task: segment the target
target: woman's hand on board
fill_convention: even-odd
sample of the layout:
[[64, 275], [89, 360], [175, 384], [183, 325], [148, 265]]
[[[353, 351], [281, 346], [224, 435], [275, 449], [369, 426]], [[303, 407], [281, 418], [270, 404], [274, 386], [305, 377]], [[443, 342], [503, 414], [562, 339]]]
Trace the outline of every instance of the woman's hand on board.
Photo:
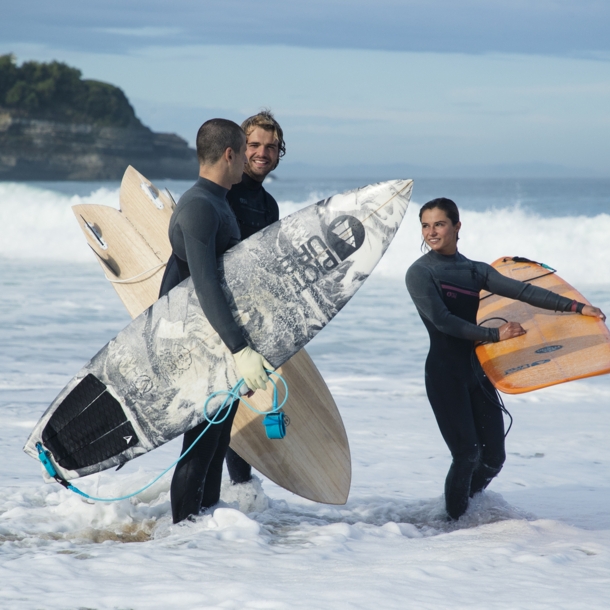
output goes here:
[[524, 335], [526, 331], [519, 323], [515, 322], [508, 322], [499, 327], [499, 341], [503, 341], [509, 339]]
[[606, 318], [605, 314], [599, 308], [589, 305], [585, 305], [582, 310], [581, 314], [587, 316], [600, 318], [601, 320], [605, 322]]
[[[521, 336], [527, 332], [518, 322], [508, 322], [499, 327], [499, 341], [502, 341]], [[582, 310], [581, 314], [587, 316], [596, 317], [605, 322], [606, 318], [605, 314], [599, 308], [589, 305], [585, 305]]]

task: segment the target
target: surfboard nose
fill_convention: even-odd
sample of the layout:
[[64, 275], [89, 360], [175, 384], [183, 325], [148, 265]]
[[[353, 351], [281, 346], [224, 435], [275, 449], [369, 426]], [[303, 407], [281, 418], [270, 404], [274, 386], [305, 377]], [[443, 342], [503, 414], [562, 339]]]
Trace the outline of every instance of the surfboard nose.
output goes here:
[[382, 182], [370, 186], [374, 191], [377, 187], [380, 191], [376, 193], [376, 198], [379, 202], [378, 207], [382, 209], [389, 205], [396, 204], [404, 214], [409, 203], [412, 191], [413, 180], [409, 179], [399, 179]]
[[340, 213], [351, 214], [357, 217], [361, 222], [365, 222], [371, 214], [377, 215], [379, 219], [390, 224], [401, 221], [407, 209], [411, 196], [413, 183], [413, 179], [395, 179], [364, 186], [350, 191], [335, 195], [326, 201], [327, 212], [331, 215]]
[[368, 275], [378, 263], [395, 235], [405, 215], [411, 196], [413, 181], [409, 179], [397, 179], [377, 183], [336, 195], [319, 204], [320, 208], [319, 213], [326, 229], [325, 236], [327, 244], [340, 261], [352, 260], [356, 266], [350, 271]]

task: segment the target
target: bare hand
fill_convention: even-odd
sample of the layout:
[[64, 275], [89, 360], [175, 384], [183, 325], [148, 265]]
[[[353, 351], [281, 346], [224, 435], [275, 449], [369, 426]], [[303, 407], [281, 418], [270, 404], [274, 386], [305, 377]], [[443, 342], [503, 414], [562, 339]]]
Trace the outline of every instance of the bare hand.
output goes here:
[[509, 339], [524, 335], [526, 331], [519, 323], [515, 322], [508, 322], [499, 327], [499, 341], [503, 341]]
[[601, 318], [600, 319], [605, 322], [606, 318], [605, 314], [598, 308], [593, 306], [585, 305], [582, 310], [582, 315]]

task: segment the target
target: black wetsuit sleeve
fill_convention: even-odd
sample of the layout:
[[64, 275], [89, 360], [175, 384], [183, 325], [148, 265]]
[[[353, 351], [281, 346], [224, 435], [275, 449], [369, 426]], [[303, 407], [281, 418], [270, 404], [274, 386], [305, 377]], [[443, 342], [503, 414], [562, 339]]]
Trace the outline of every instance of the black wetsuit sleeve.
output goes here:
[[430, 270], [424, 266], [415, 264], [408, 269], [406, 280], [407, 288], [414, 303], [420, 315], [431, 323], [441, 332], [462, 339], [474, 341], [490, 341], [495, 342], [499, 340], [499, 334], [498, 329], [478, 326], [467, 321], [451, 313], [444, 302]]
[[505, 276], [489, 265], [485, 264], [485, 287], [488, 291], [498, 295], [525, 302], [531, 305], [544, 309], [565, 312], [571, 311], [573, 301], [556, 293], [528, 283], [512, 279]]
[[217, 267], [216, 244], [216, 237], [220, 222], [218, 214], [212, 205], [207, 203], [199, 205], [196, 214], [192, 214], [187, 218], [181, 218], [180, 224], [182, 231], [186, 253], [186, 257], [198, 299], [205, 315], [214, 329], [231, 352], [235, 353], [246, 347], [247, 343], [234, 319], [220, 284]]

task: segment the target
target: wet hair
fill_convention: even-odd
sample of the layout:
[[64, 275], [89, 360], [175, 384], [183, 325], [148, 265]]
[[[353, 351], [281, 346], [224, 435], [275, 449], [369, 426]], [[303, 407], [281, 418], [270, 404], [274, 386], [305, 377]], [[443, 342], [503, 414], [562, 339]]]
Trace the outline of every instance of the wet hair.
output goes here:
[[441, 197], [429, 201], [422, 206], [419, 212], [419, 218], [421, 223], [423, 212], [437, 208], [442, 210], [451, 221], [454, 226], [460, 222], [459, 211], [457, 205], [451, 200], [447, 198]]
[[[434, 209], [439, 209], [444, 212], [451, 222], [454, 227], [460, 222], [459, 211], [455, 202], [447, 198], [441, 197], [429, 201], [422, 206], [419, 212], [419, 218], [421, 224], [423, 212]], [[421, 251], [427, 251], [431, 248], [426, 244], [424, 239], [423, 239], [420, 247]], [[459, 235], [456, 236], [456, 241], [459, 240]]]
[[278, 165], [280, 159], [286, 154], [286, 147], [283, 134], [283, 130], [279, 124], [275, 119], [272, 113], [269, 109], [262, 109], [259, 113], [248, 118], [243, 122], [241, 126], [247, 137], [249, 136], [252, 131], [258, 127], [270, 132], [273, 132], [274, 137], [278, 139]]
[[198, 159], [200, 164], [205, 165], [213, 165], [222, 157], [228, 147], [238, 153], [244, 142], [244, 132], [241, 127], [234, 122], [226, 119], [215, 118], [207, 121], [200, 127], [197, 134], [196, 145]]

